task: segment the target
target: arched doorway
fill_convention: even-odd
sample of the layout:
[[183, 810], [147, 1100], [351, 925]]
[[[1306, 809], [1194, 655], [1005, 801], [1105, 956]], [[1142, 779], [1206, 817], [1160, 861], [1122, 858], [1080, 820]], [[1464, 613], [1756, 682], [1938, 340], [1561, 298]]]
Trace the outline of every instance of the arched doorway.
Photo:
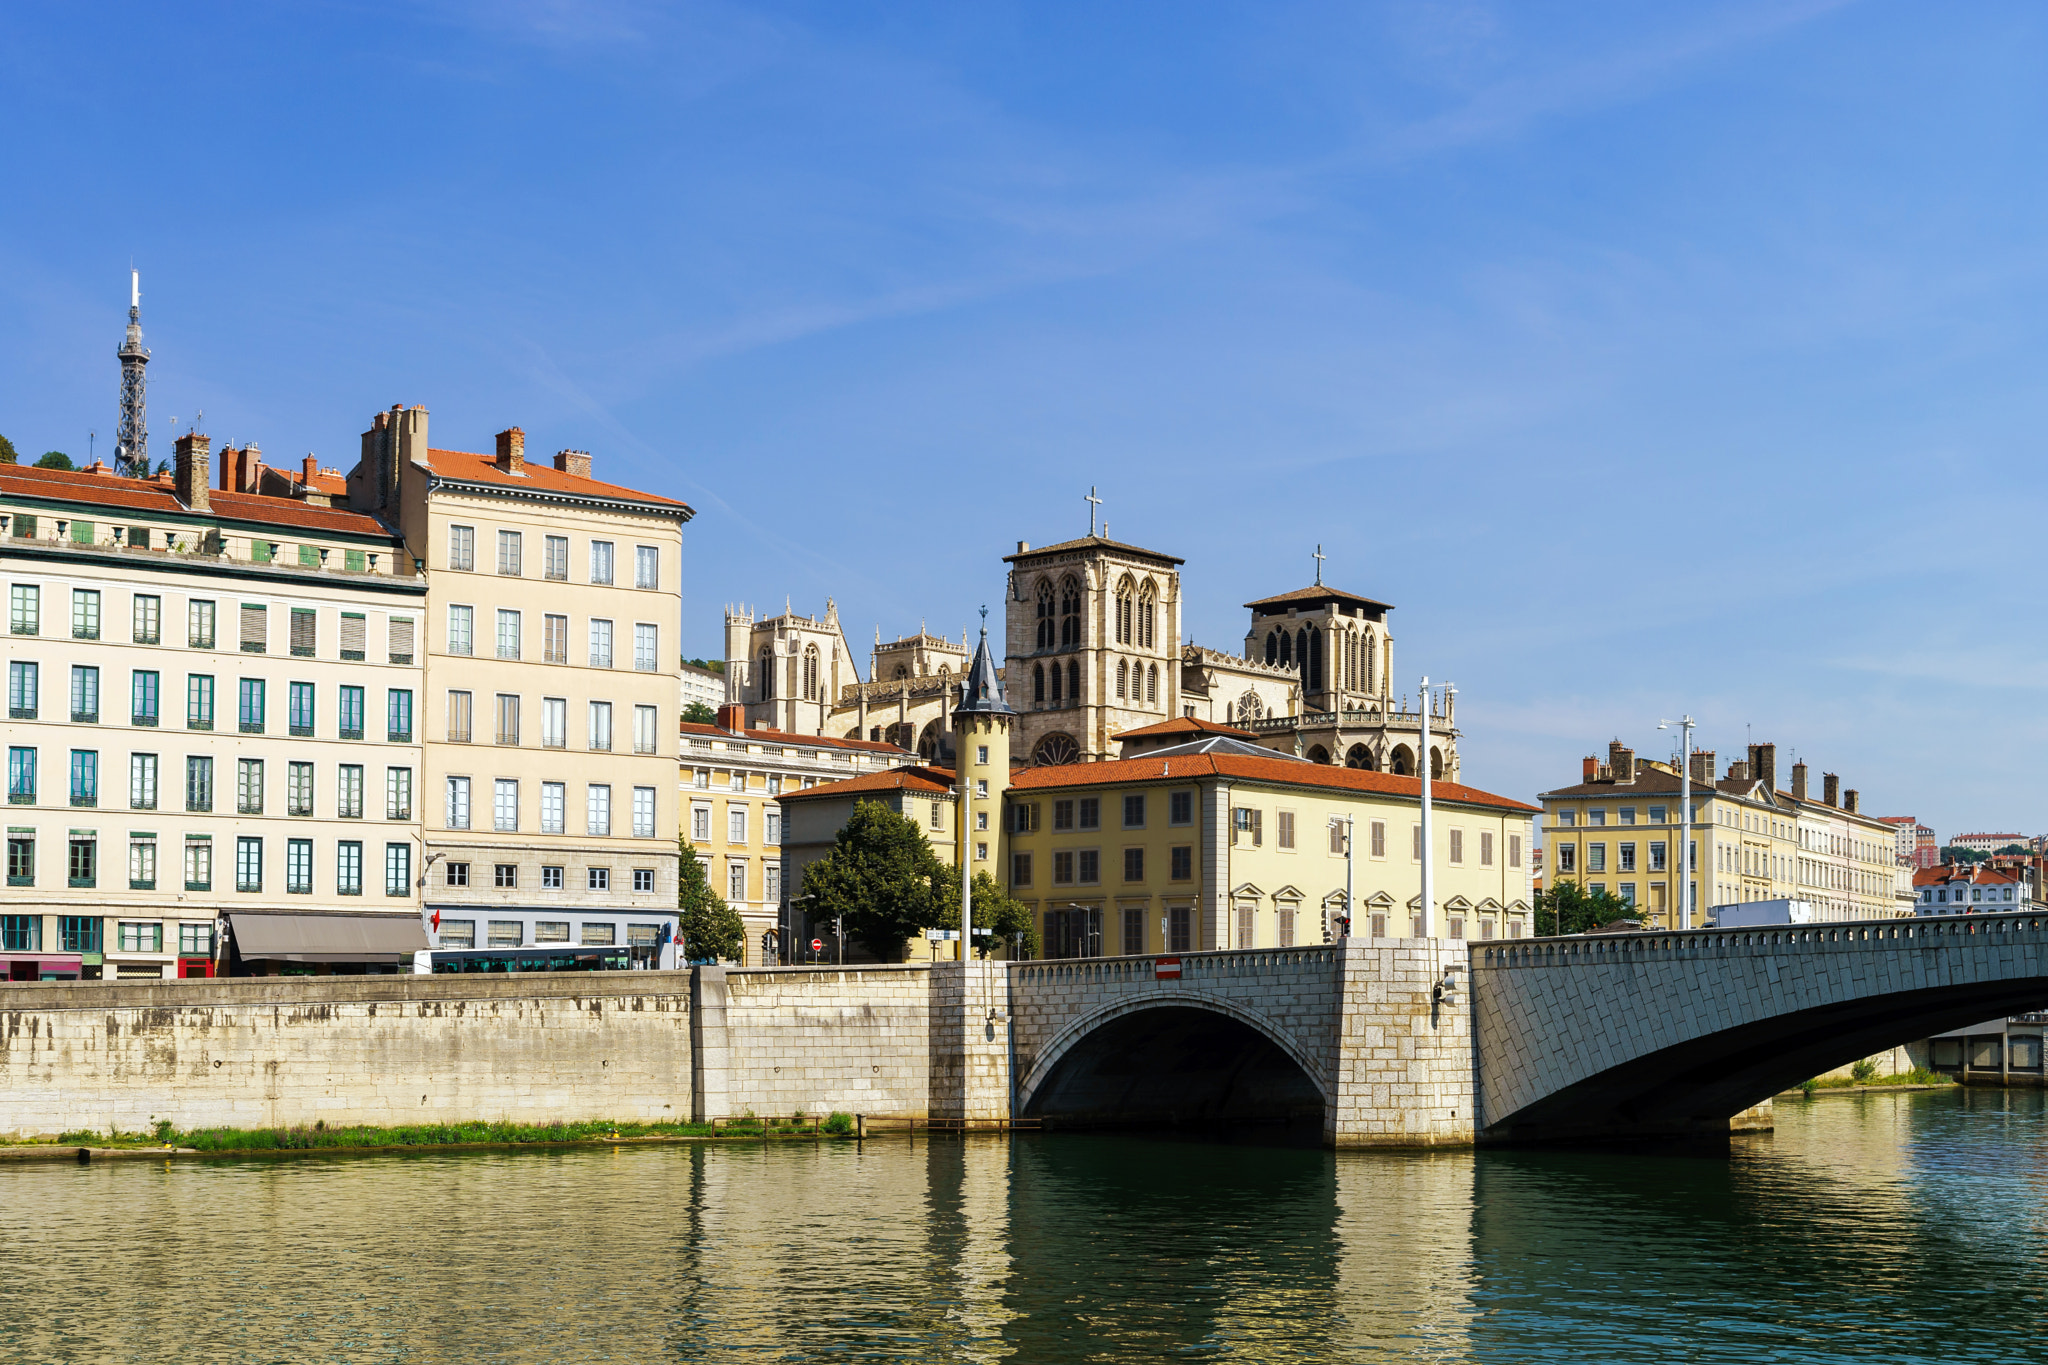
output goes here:
[[1284, 1048], [1252, 1025], [1216, 1010], [1185, 1003], [1140, 1009], [1111, 1019], [1076, 1041], [1054, 1063], [1026, 1097], [1022, 1116], [1043, 1119], [1048, 1127], [1213, 1125], [1219, 1123], [1299, 1124], [1320, 1134], [1325, 1099], [1318, 1084]]

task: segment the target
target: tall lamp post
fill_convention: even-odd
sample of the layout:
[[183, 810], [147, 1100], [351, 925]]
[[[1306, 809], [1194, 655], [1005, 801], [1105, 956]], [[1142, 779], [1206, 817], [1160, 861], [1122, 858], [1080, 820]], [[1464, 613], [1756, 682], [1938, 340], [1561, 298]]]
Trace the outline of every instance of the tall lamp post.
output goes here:
[[[795, 933], [793, 915], [795, 905], [802, 901], [815, 899], [815, 893], [808, 893], [788, 898], [784, 903], [783, 912], [785, 930], [784, 945], [786, 955], [795, 953], [800, 936]], [[843, 945], [843, 939], [839, 939], [837, 926], [838, 922], [835, 918], [835, 939]], [[843, 966], [843, 946], [839, 955]]]
[[1683, 715], [1678, 722], [1660, 720], [1658, 729], [1668, 729], [1675, 723], [1680, 729], [1682, 739], [1680, 761], [1682, 819], [1678, 865], [1679, 908], [1678, 927], [1682, 930], [1691, 929], [1692, 883], [1693, 812], [1690, 797], [1690, 766], [1692, 750], [1692, 733], [1696, 722], [1688, 715]]
[[[1353, 848], [1352, 843], [1353, 817], [1347, 814], [1329, 816], [1328, 826], [1334, 835], [1340, 833], [1343, 843], [1343, 851], [1346, 861], [1346, 877], [1344, 911], [1342, 919], [1343, 934], [1333, 936], [1343, 938], [1350, 936], [1354, 914], [1353, 901]], [[1324, 912], [1324, 938], [1326, 943], [1333, 938], [1328, 909], [1325, 905]]]
[[1431, 704], [1429, 679], [1425, 674], [1420, 681], [1420, 734], [1417, 761], [1417, 768], [1420, 781], [1420, 912], [1415, 926], [1417, 938], [1432, 937], [1432, 861], [1430, 732]]

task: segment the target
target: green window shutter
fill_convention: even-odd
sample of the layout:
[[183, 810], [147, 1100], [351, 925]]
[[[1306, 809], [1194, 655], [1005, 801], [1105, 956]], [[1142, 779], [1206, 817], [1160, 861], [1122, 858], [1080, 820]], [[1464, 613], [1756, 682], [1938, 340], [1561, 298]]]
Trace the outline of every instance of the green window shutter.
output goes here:
[[319, 549], [312, 545], [301, 543], [298, 548], [298, 561], [301, 566], [310, 567], [316, 567], [320, 561]]
[[366, 552], [359, 550], [346, 550], [345, 555], [345, 570], [353, 572], [362, 572], [366, 570]]
[[272, 563], [274, 555], [275, 547], [274, 543], [263, 540], [252, 540], [251, 545], [251, 553], [252, 561], [258, 563]]
[[78, 520], [70, 523], [70, 538], [73, 543], [89, 545], [94, 543], [95, 533], [94, 522]]

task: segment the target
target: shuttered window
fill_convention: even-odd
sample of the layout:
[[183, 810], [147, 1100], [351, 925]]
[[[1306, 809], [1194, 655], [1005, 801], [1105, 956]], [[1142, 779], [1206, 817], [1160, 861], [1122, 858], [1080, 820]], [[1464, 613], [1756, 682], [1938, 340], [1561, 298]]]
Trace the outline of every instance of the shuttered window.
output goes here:
[[415, 618], [394, 616], [389, 619], [389, 661], [394, 664], [408, 665], [413, 662], [416, 636]]
[[312, 657], [317, 653], [317, 612], [312, 609], [294, 609], [290, 612], [290, 651], [293, 656]]
[[267, 650], [267, 620], [266, 609], [263, 605], [243, 603], [240, 607], [240, 648], [241, 652], [262, 653]]
[[567, 663], [568, 619], [567, 615], [545, 614], [544, 619], [544, 663]]
[[366, 641], [366, 616], [361, 613], [343, 613], [341, 617], [340, 636], [341, 659], [352, 661], [361, 661], [365, 659]]

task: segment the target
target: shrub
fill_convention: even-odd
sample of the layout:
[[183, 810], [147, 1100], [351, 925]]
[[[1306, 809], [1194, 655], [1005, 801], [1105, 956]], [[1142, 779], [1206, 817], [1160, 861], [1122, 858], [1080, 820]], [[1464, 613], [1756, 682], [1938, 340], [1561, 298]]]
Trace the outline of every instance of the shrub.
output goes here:
[[1866, 1058], [1855, 1063], [1852, 1068], [1852, 1079], [1858, 1083], [1867, 1083], [1877, 1076], [1878, 1068], [1875, 1062]]
[[1816, 1079], [1807, 1079], [1800, 1084], [1800, 1088], [1809, 1099], [1816, 1092], [1819, 1087], [1819, 1081]]
[[821, 1129], [823, 1133], [834, 1135], [847, 1135], [854, 1131], [855, 1123], [852, 1115], [835, 1111], [826, 1118]]

